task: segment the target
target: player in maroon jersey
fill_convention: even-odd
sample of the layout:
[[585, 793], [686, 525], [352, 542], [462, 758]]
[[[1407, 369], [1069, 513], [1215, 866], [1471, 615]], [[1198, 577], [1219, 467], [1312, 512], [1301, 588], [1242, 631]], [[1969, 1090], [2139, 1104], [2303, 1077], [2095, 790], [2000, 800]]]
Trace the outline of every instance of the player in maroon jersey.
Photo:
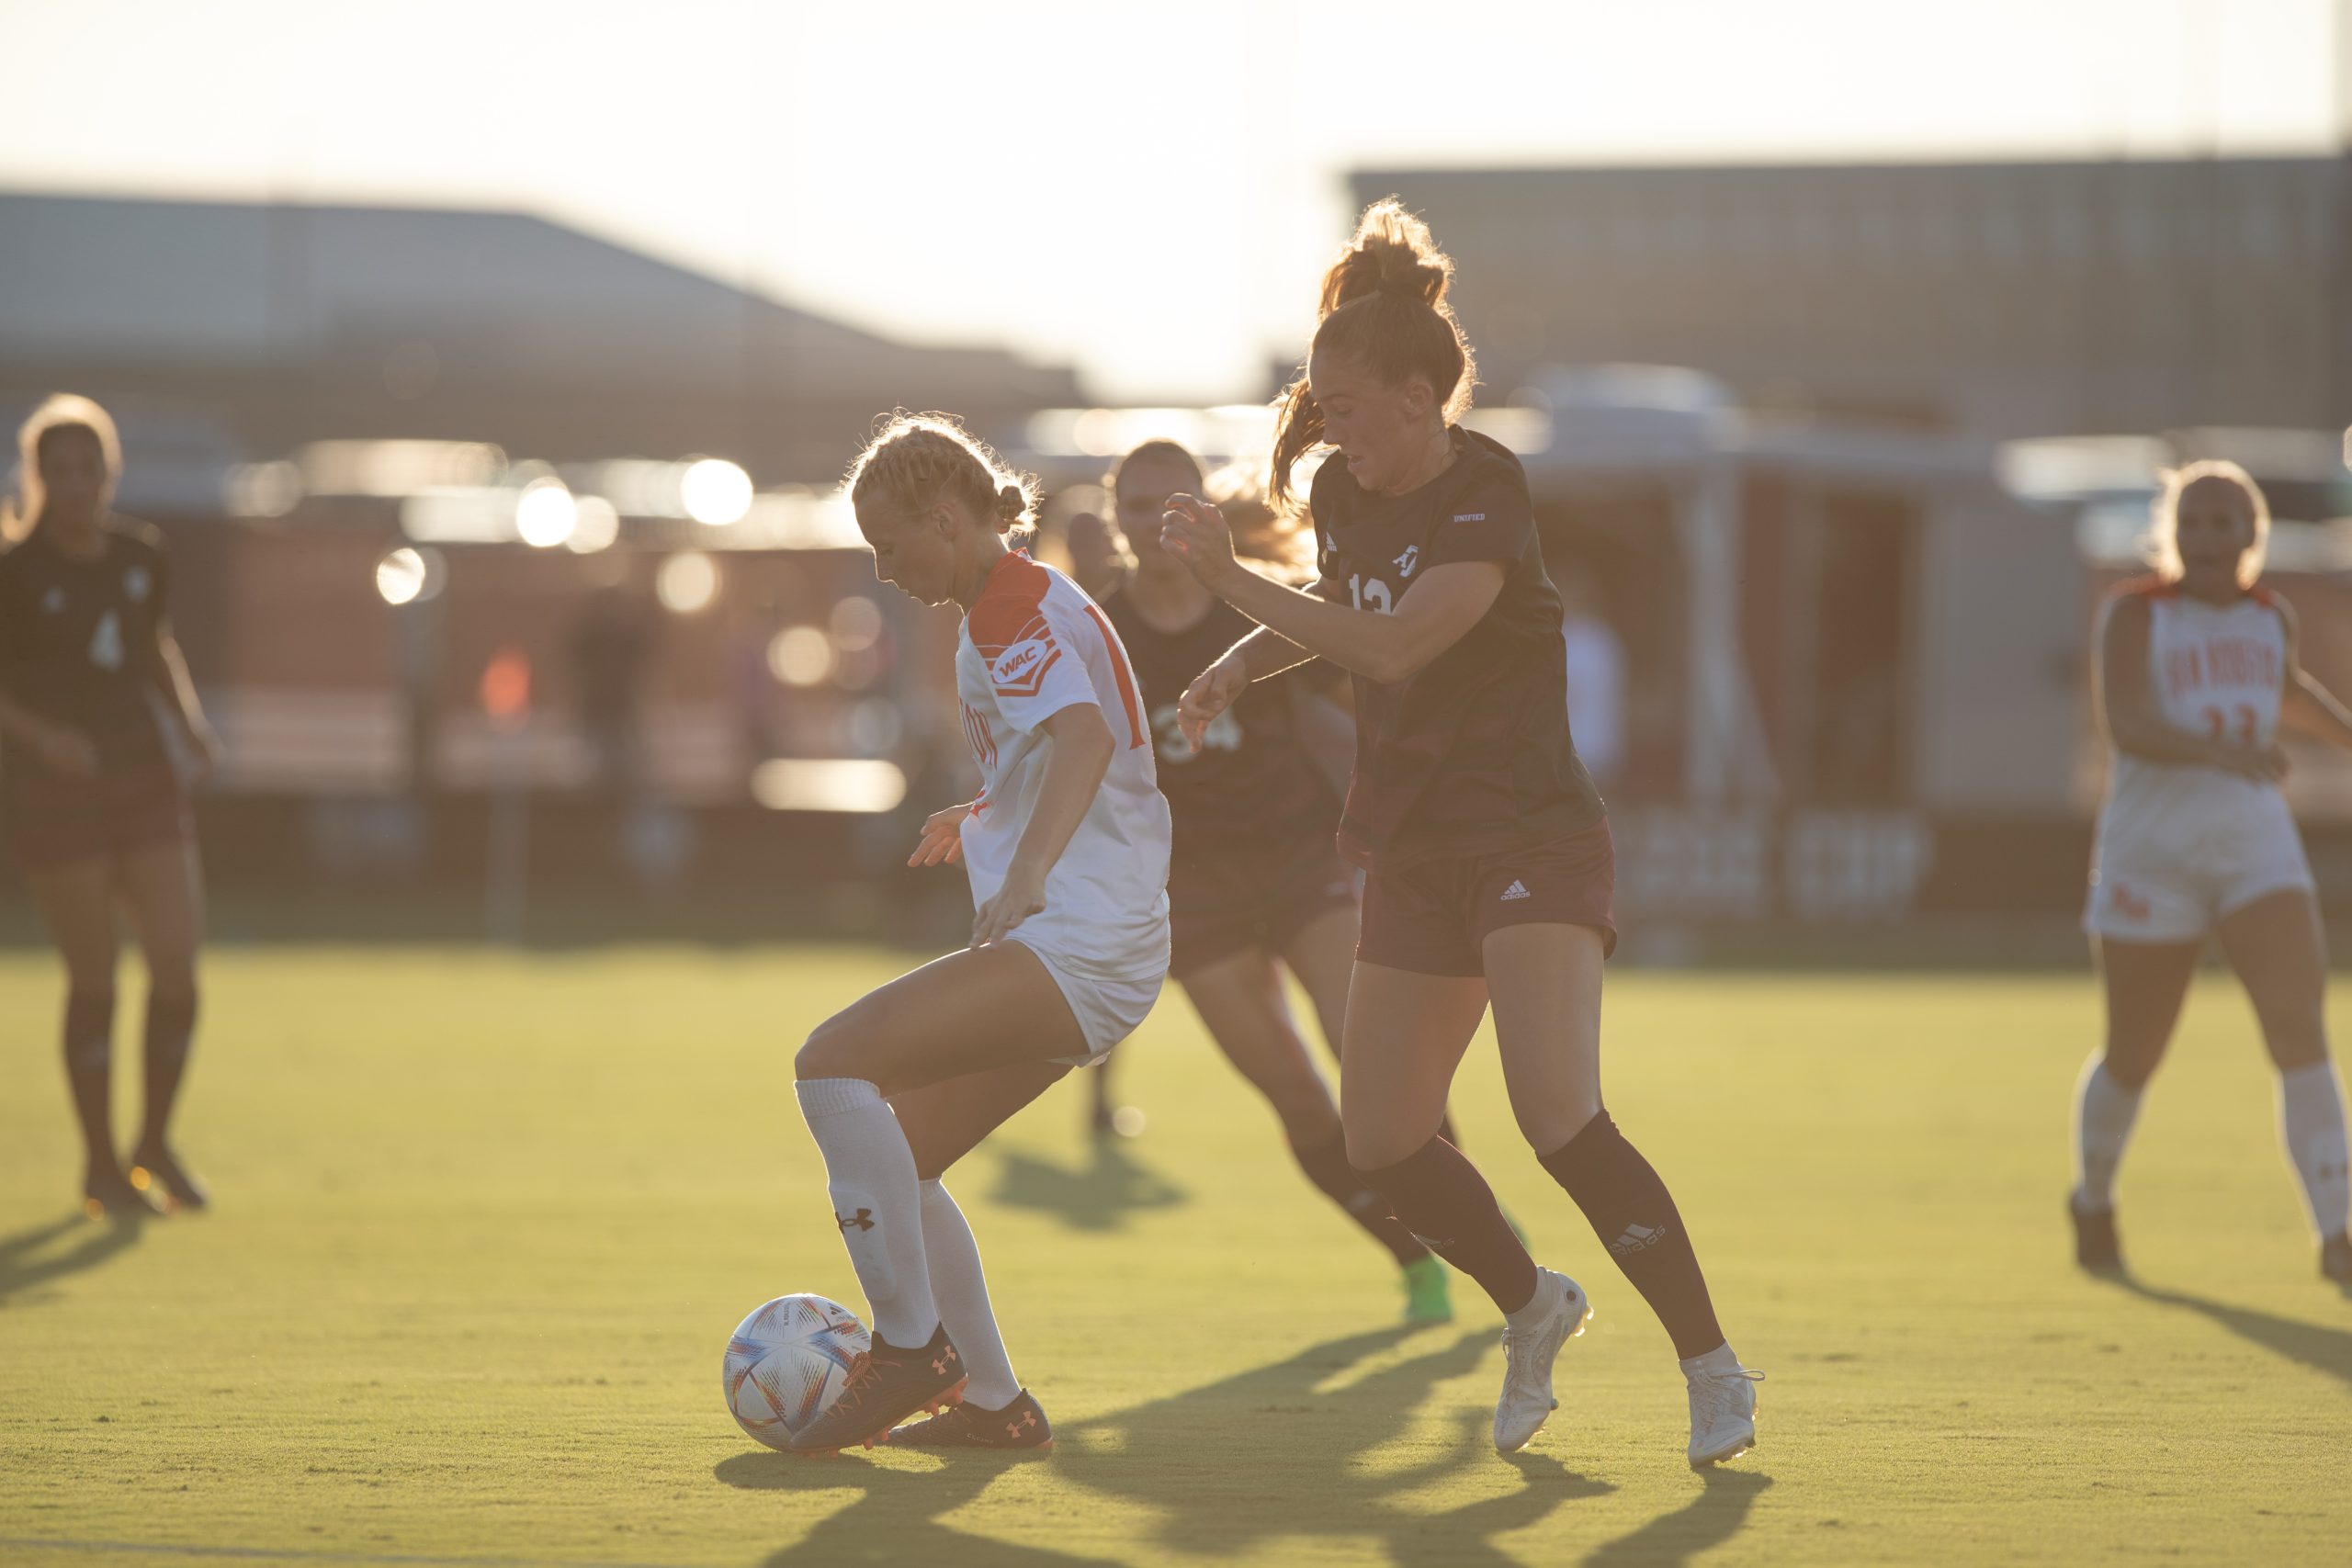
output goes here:
[[1554, 1358], [1591, 1311], [1576, 1282], [1533, 1264], [1476, 1169], [1437, 1132], [1455, 1067], [1491, 1001], [1506, 1080], [1520, 1129], [1669, 1333], [1689, 1386], [1693, 1467], [1734, 1457], [1754, 1444], [1754, 1379], [1724, 1339], [1690, 1240], [1667, 1188], [1603, 1108], [1599, 1065], [1602, 963], [1613, 942], [1613, 855], [1603, 805], [1575, 752], [1566, 718], [1560, 600], [1544, 573], [1523, 471], [1507, 449], [1460, 426], [1475, 380], [1468, 346], [1444, 299], [1453, 268], [1422, 223], [1392, 199], [1374, 205], [1322, 283], [1318, 325], [1305, 371], [1281, 400], [1271, 499], [1288, 503], [1292, 465], [1318, 445], [1336, 449], [1315, 475], [1309, 498], [1321, 573], [1311, 592], [1295, 591], [1240, 564], [1217, 509], [1189, 495], [1171, 498], [1161, 537], [1209, 589], [1260, 625], [1186, 690], [1179, 722], [1195, 744], [1252, 682], [1317, 656], [1354, 675], [1359, 754], [1340, 827], [1341, 845], [1368, 870], [1363, 927], [1344, 1024], [1343, 1120], [1350, 1159], [1418, 1236], [1483, 1287], [1505, 1314], [1508, 1369], [1493, 1431], [1499, 1452], [1523, 1448], [1549, 1418]]
[[[173, 1207], [204, 1208], [206, 1192], [172, 1152], [167, 1127], [186, 1071], [197, 1011], [202, 897], [188, 800], [189, 783], [209, 767], [216, 749], [167, 621], [168, 564], [156, 532], [108, 510], [121, 466], [119, 442], [109, 416], [88, 399], [59, 395], [45, 401], [18, 432], [27, 534], [0, 558], [0, 800], [7, 840], [66, 964], [68, 989], [62, 1040], [67, 1077], [87, 1153], [84, 1196], [95, 1213], [133, 1217], [155, 1213], [154, 1189]], [[110, 1091], [118, 907], [130, 917], [150, 976], [144, 1029], [145, 1115], [127, 1173], [111, 1143]]]
[[1405, 1274], [1408, 1322], [1446, 1321], [1451, 1315], [1447, 1271], [1349, 1164], [1338, 1108], [1291, 1013], [1282, 972], [1286, 967], [1306, 990], [1328, 1041], [1340, 1040], [1357, 928], [1355, 877], [1332, 846], [1340, 804], [1304, 744], [1296, 719], [1300, 677], [1321, 664], [1252, 687], [1205, 728], [1197, 748], [1179, 734], [1180, 698], [1193, 677], [1253, 628], [1157, 543], [1156, 525], [1170, 496], [1206, 489], [1199, 462], [1181, 445], [1155, 440], [1126, 455], [1108, 479], [1118, 518], [1135, 523], [1134, 565], [1102, 604], [1133, 660], [1159, 756], [1159, 784], [1170, 802], [1174, 834], [1169, 884], [1172, 944], [1170, 968], [1220, 1050], [1276, 1112], [1294, 1157], [1309, 1180], [1389, 1252]]

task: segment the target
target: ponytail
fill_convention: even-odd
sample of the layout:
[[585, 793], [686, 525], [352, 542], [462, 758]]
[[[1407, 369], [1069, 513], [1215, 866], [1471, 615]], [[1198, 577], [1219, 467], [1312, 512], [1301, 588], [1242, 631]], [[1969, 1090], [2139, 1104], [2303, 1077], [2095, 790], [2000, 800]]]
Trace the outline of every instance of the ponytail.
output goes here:
[[[1417, 375], [1429, 381], [1449, 423], [1467, 413], [1476, 381], [1474, 355], [1446, 299], [1454, 263], [1438, 248], [1427, 225], [1391, 196], [1365, 209], [1353, 239], [1323, 275], [1318, 301], [1318, 326], [1310, 351], [1361, 361], [1384, 383], [1396, 386]], [[1324, 420], [1303, 370], [1276, 400], [1277, 423], [1267, 497], [1278, 512], [1294, 514], [1300, 507], [1292, 484], [1292, 468], [1323, 440]]]

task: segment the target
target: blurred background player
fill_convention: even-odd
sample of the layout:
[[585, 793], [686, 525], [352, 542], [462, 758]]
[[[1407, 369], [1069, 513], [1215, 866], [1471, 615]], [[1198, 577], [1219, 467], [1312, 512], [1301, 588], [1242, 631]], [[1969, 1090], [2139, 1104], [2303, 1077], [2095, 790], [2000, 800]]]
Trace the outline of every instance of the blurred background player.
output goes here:
[[[202, 1209], [208, 1196], [170, 1147], [169, 1123], [186, 1073], [196, 1020], [202, 902], [188, 789], [210, 767], [217, 750], [168, 623], [168, 567], [159, 534], [109, 510], [121, 470], [120, 441], [109, 415], [90, 400], [62, 394], [45, 400], [19, 430], [21, 517], [6, 519], [13, 544], [0, 558], [0, 803], [9, 843], [65, 965], [68, 988], [62, 1043], [73, 1102], [86, 1150], [84, 1197], [94, 1213], [130, 1218], [154, 1213], [153, 1189], [174, 1206]], [[150, 976], [143, 1033], [144, 1112], [127, 1173], [113, 1147], [110, 1108], [118, 907], [128, 912]]]
[[[1292, 1015], [1283, 968], [1306, 989], [1328, 1043], [1340, 1040], [1357, 927], [1356, 879], [1333, 848], [1340, 807], [1299, 735], [1296, 688], [1319, 663], [1253, 686], [1207, 727], [1197, 748], [1179, 733], [1179, 702], [1189, 681], [1253, 628], [1158, 543], [1156, 524], [1170, 495], [1208, 491], [1199, 462], [1181, 445], [1155, 440], [1127, 454], [1107, 480], [1122, 526], [1132, 524], [1133, 567], [1102, 605], [1136, 663], [1174, 826], [1169, 891], [1172, 938], [1170, 969], [1219, 1049], [1276, 1112], [1294, 1158], [1309, 1180], [1389, 1252], [1405, 1274], [1408, 1321], [1446, 1321], [1451, 1315], [1446, 1270], [1349, 1164], [1339, 1110]], [[1283, 528], [1259, 491], [1220, 485], [1238, 548], [1279, 570], [1298, 565], [1295, 530]]]
[[1240, 565], [1217, 510], [1188, 496], [1172, 497], [1162, 540], [1217, 594], [1261, 625], [1187, 689], [1181, 723], [1195, 745], [1251, 682], [1317, 656], [1353, 672], [1359, 747], [1340, 840], [1368, 868], [1361, 938], [1344, 1027], [1342, 1102], [1349, 1157], [1413, 1233], [1484, 1288], [1506, 1316], [1507, 1371], [1492, 1432], [1498, 1452], [1524, 1448], [1550, 1417], [1554, 1359], [1592, 1310], [1574, 1280], [1535, 1266], [1476, 1168], [1438, 1133], [1452, 1077], [1491, 999], [1510, 1100], [1523, 1134], [1669, 1332], [1688, 1385], [1693, 1467], [1733, 1457], [1754, 1444], [1754, 1379], [1724, 1339], [1691, 1243], [1667, 1188], [1603, 1108], [1599, 1068], [1602, 964], [1613, 942], [1613, 852], [1604, 807], [1569, 740], [1560, 601], [1545, 575], [1523, 471], [1506, 447], [1459, 427], [1475, 379], [1467, 344], [1444, 299], [1453, 268], [1421, 222], [1392, 199], [1367, 208], [1353, 241], [1326, 273], [1306, 372], [1282, 398], [1270, 498], [1287, 503], [1292, 466], [1317, 445], [1335, 447], [1310, 487], [1321, 575], [1311, 593], [1291, 589]]
[[[797, 1099], [826, 1164], [834, 1217], [869, 1303], [873, 1338], [840, 1397], [796, 1438], [795, 1448], [821, 1451], [880, 1438], [922, 1446], [1048, 1447], [1051, 1427], [1015, 1378], [992, 1313], [971, 1228], [940, 1179], [946, 1168], [1076, 1065], [1096, 1062], [1141, 1021], [1155, 1001], [1166, 969], [1169, 822], [1132, 670], [1109, 622], [1069, 578], [1007, 547], [1003, 535], [1032, 514], [1035, 494], [951, 420], [899, 416], [877, 435], [850, 471], [847, 486], [879, 577], [927, 605], [954, 602], [965, 611], [955, 665], [965, 732], [983, 784], [978, 798], [931, 816], [910, 864], [966, 863], [976, 908], [971, 945], [888, 984], [817, 1028], [797, 1056]], [[961, 1391], [963, 1404], [893, 1434], [900, 1419]]]
[[2081, 1265], [2097, 1269], [2121, 1269], [2112, 1186], [2147, 1083], [2163, 1056], [2209, 935], [2213, 935], [2249, 994], [2279, 1081], [2281, 1132], [2321, 1242], [2321, 1269], [2328, 1279], [2352, 1285], [2352, 1241], [2347, 1241], [2346, 1132], [2340, 1085], [2328, 1051], [2322, 1008], [2327, 961], [2312, 871], [2279, 785], [2287, 761], [2275, 739], [2280, 725], [2352, 749], [2352, 715], [2301, 666], [2292, 608], [2259, 586], [2270, 525], [2266, 498], [2237, 464], [2203, 460], [2167, 474], [2155, 507], [2154, 574], [2122, 585], [2109, 601], [2101, 632], [2097, 701], [2113, 760], [2098, 829], [2086, 924], [2103, 980], [2108, 1030], [2079, 1083], [2075, 1130], [2078, 1183], [2069, 1201]]

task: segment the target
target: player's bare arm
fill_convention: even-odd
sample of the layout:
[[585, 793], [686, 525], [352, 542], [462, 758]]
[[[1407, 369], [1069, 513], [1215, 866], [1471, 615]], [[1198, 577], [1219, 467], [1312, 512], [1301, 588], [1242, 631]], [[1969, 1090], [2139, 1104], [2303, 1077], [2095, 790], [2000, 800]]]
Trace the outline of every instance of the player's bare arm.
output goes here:
[[159, 619], [156, 625], [153, 671], [158, 688], [168, 703], [183, 741], [202, 773], [209, 773], [219, 760], [219, 741], [204, 714], [184, 657], [167, 620]]
[[1391, 613], [1360, 610], [1328, 601], [1259, 575], [1234, 557], [1229, 531], [1216, 508], [1188, 495], [1171, 496], [1163, 522], [1162, 542], [1189, 565], [1204, 586], [1261, 625], [1308, 652], [1384, 684], [1408, 679], [1460, 640], [1493, 605], [1506, 580], [1501, 565], [1491, 562], [1457, 562], [1429, 569]]
[[1116, 750], [1116, 742], [1098, 706], [1081, 701], [1057, 711], [1040, 725], [1052, 746], [1036, 801], [1001, 888], [976, 914], [971, 946], [983, 947], [1001, 940], [1028, 916], [1043, 908], [1046, 879], [1080, 823], [1100, 787]]
[[2286, 639], [2285, 676], [2280, 710], [2281, 725], [2309, 738], [2352, 750], [2352, 712], [2305, 668], [2300, 661], [2300, 626], [2294, 612], [2282, 597], [2275, 604], [2285, 625]]
[[2116, 750], [2150, 761], [2205, 765], [2236, 773], [2260, 782], [2274, 782], [2284, 774], [2286, 761], [2276, 747], [2248, 748], [2181, 731], [2166, 722], [2158, 708], [2149, 676], [2148, 651], [2152, 620], [2149, 605], [2136, 595], [2126, 595], [2112, 604], [2105, 623], [2095, 696], [2100, 721]]

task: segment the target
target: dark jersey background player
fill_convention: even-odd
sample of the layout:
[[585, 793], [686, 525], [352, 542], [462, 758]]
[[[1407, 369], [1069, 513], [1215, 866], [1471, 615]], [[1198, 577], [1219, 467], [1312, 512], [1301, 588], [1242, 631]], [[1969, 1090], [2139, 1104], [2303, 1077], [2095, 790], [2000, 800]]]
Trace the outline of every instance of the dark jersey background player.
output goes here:
[[[207, 1196], [170, 1148], [168, 1125], [185, 1074], [197, 1012], [202, 897], [187, 791], [216, 750], [167, 621], [169, 571], [159, 535], [108, 510], [120, 468], [119, 441], [106, 412], [85, 399], [59, 396], [45, 402], [19, 431], [20, 478], [29, 531], [0, 558], [0, 796], [7, 840], [65, 963], [68, 983], [62, 1042], [67, 1076], [86, 1152], [85, 1195], [94, 1213], [132, 1217], [153, 1213], [153, 1187], [175, 1206], [202, 1208]], [[144, 1031], [145, 1109], [127, 1174], [111, 1138], [111, 1063], [119, 907], [129, 914], [150, 974]]]
[[[1170, 969], [1220, 1050], [1276, 1112], [1295, 1161], [1310, 1181], [1388, 1251], [1405, 1274], [1408, 1321], [1444, 1321], [1452, 1316], [1446, 1270], [1349, 1164], [1338, 1107], [1293, 1016], [1285, 990], [1285, 967], [1306, 990], [1328, 1042], [1340, 1041], [1357, 928], [1356, 880], [1332, 844], [1340, 803], [1306, 750], [1298, 728], [1299, 686], [1317, 664], [1253, 686], [1207, 727], [1196, 749], [1179, 733], [1179, 699], [1193, 677], [1252, 628], [1252, 623], [1214, 595], [1158, 543], [1156, 523], [1171, 494], [1205, 489], [1200, 464], [1183, 446], [1159, 440], [1127, 454], [1109, 479], [1119, 519], [1134, 521], [1133, 568], [1103, 604], [1133, 662], [1143, 694], [1174, 828], [1169, 885], [1172, 944]], [[1254, 505], [1246, 496], [1227, 503], [1229, 518]], [[1256, 521], [1272, 525], [1273, 513], [1255, 501]]]
[[1670, 1334], [1689, 1388], [1693, 1466], [1731, 1457], [1753, 1445], [1754, 1379], [1725, 1343], [1691, 1244], [1668, 1189], [1604, 1110], [1599, 1072], [1602, 964], [1612, 939], [1613, 855], [1602, 805], [1573, 750], [1566, 711], [1559, 599], [1545, 576], [1523, 472], [1508, 451], [1459, 427], [1474, 380], [1467, 344], [1443, 299], [1453, 269], [1422, 224], [1391, 199], [1366, 210], [1354, 241], [1325, 275], [1307, 373], [1284, 394], [1273, 452], [1272, 500], [1285, 501], [1292, 465], [1318, 445], [1335, 447], [1311, 486], [1321, 577], [1312, 593], [1288, 588], [1240, 565], [1216, 509], [1186, 495], [1172, 498], [1161, 536], [1208, 587], [1261, 626], [1187, 689], [1181, 722], [1196, 741], [1252, 681], [1318, 656], [1355, 675], [1358, 754], [1341, 838], [1368, 871], [1362, 935], [1344, 1027], [1343, 1119], [1350, 1158], [1413, 1232], [1480, 1283], [1506, 1315], [1507, 1370], [1493, 1431], [1499, 1452], [1523, 1448], [1551, 1416], [1553, 1359], [1591, 1311], [1576, 1282], [1532, 1264], [1475, 1167], [1437, 1132], [1452, 1075], [1491, 1000], [1507, 1086], [1521, 1131]]

